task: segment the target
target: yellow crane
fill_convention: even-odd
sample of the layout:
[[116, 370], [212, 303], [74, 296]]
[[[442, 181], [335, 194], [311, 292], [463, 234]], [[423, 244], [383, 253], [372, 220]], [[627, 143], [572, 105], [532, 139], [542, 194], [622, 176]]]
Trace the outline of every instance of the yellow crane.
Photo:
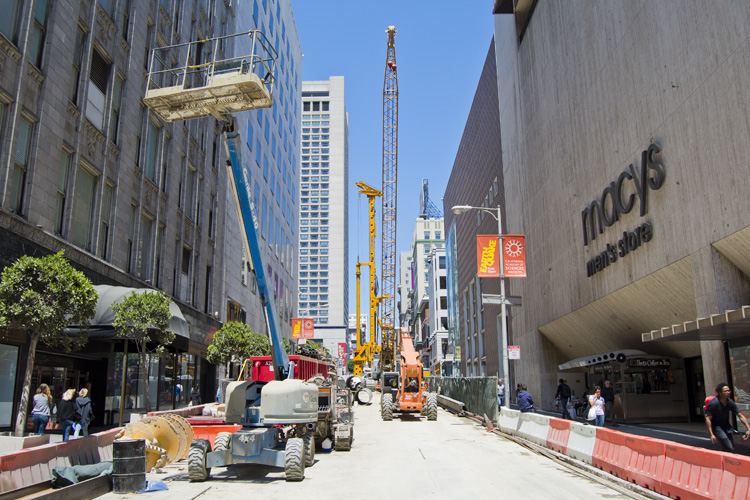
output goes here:
[[[367, 195], [369, 206], [369, 262], [365, 263], [356, 262], [356, 309], [357, 331], [357, 346], [354, 356], [354, 367], [353, 374], [360, 377], [363, 373], [365, 364], [371, 364], [375, 355], [381, 351], [381, 347], [376, 343], [375, 334], [375, 327], [377, 319], [377, 307], [381, 299], [376, 296], [375, 279], [375, 238], [376, 234], [375, 215], [375, 197], [382, 196], [382, 192], [371, 187], [362, 181], [355, 183], [359, 189], [358, 193]], [[361, 266], [369, 266], [370, 300], [370, 333], [368, 342], [363, 343], [361, 333], [359, 329], [360, 313], [360, 290]]]

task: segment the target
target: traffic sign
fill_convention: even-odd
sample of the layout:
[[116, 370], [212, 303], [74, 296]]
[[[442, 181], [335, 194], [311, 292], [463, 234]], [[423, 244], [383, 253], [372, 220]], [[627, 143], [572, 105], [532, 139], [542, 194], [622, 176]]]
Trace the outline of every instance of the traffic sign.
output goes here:
[[508, 346], [508, 359], [513, 359], [517, 360], [520, 359], [520, 346]]
[[522, 300], [520, 296], [505, 296], [494, 294], [482, 294], [482, 303], [486, 305], [500, 305], [504, 304], [510, 306], [522, 306]]

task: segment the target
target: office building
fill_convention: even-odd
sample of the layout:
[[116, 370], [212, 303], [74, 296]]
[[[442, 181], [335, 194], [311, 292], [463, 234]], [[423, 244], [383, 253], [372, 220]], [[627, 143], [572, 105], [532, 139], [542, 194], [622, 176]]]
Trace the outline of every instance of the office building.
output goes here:
[[346, 343], [349, 312], [348, 200], [349, 196], [348, 153], [348, 117], [345, 106], [344, 77], [331, 76], [328, 81], [306, 81], [302, 83], [302, 121], [299, 223], [299, 318], [313, 318], [315, 327], [314, 340], [322, 343], [335, 357], [339, 343]]

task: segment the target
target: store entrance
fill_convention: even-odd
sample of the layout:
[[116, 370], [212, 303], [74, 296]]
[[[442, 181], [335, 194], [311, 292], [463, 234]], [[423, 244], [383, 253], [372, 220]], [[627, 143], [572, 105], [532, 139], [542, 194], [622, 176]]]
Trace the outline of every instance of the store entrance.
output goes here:
[[707, 396], [705, 386], [703, 372], [702, 358], [700, 356], [686, 359], [685, 361], [687, 380], [688, 399], [690, 411], [690, 421], [695, 422], [704, 421], [704, 403]]

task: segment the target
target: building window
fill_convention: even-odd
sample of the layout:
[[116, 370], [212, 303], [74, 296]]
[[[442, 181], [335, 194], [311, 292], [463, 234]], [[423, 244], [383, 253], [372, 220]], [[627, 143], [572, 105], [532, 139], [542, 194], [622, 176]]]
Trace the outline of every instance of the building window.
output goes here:
[[102, 201], [99, 236], [98, 253], [101, 258], [107, 260], [108, 256], [108, 250], [110, 230], [111, 213], [112, 213], [111, 207], [114, 189], [114, 186], [107, 183], [104, 188]]
[[185, 184], [185, 214], [193, 221], [195, 217], [194, 211], [195, 207], [195, 183], [196, 171], [190, 164], [187, 170]]
[[10, 197], [10, 207], [11, 211], [17, 214], [22, 214], [23, 198], [25, 193], [26, 175], [33, 129], [33, 124], [21, 116], [17, 123], [16, 139], [13, 168], [11, 176]]
[[208, 217], [208, 237], [212, 239], [214, 238], [214, 213], [216, 201], [216, 195], [212, 193], [210, 197], [210, 201]]
[[113, 92], [112, 106], [110, 120], [110, 128], [109, 139], [115, 144], [117, 144], [120, 116], [121, 98], [122, 88], [125, 80], [119, 75], [116, 76]]
[[11, 0], [2, 2], [3, 9], [3, 14], [0, 18], [0, 30], [9, 40], [15, 44], [18, 42], [17, 37], [18, 18], [20, 14], [22, 2], [17, 0]]
[[74, 207], [71, 231], [71, 242], [82, 249], [91, 250], [91, 235], [93, 211], [94, 199], [97, 177], [81, 165], [78, 169], [74, 198]]
[[[121, 3], [122, 12], [121, 25], [120, 29], [122, 38], [127, 41], [129, 36], [129, 29], [130, 7], [130, 0], [122, 0]], [[179, 17], [179, 1], [175, 9], [175, 26], [178, 26], [177, 18]]]
[[113, 18], [113, 10], [115, 2], [115, 0], [99, 0], [99, 3], [103, 9], [107, 14], [110, 18]]
[[28, 53], [30, 61], [39, 68], [41, 67], [43, 48], [46, 32], [46, 25], [48, 10], [48, 0], [37, 0], [35, 8], [34, 17]]
[[152, 244], [153, 226], [153, 220], [149, 217], [144, 215], [142, 218], [140, 236], [140, 245], [141, 265], [140, 276], [142, 280], [149, 281], [151, 278], [151, 263], [153, 252]]
[[131, 204], [130, 209], [128, 230], [127, 247], [127, 255], [126, 272], [132, 272], [133, 256], [133, 246], [135, 235], [135, 230], [137, 209], [137, 205]]
[[190, 276], [192, 252], [189, 248], [183, 246], [182, 253], [181, 278], [180, 283], [180, 299], [188, 302], [189, 280]]
[[160, 127], [149, 119], [148, 126], [147, 151], [146, 166], [145, 171], [146, 175], [152, 182], [156, 183], [156, 167], [159, 156], [159, 145], [161, 133]]
[[92, 55], [91, 70], [88, 92], [88, 100], [86, 110], [86, 117], [94, 126], [100, 130], [104, 129], [105, 106], [107, 86], [111, 65], [101, 56], [97, 50], [94, 50]]
[[68, 173], [69, 173], [72, 160], [72, 153], [67, 151], [62, 151], [58, 174], [55, 216], [54, 223], [54, 228], [55, 234], [62, 235], [63, 220], [67, 193]]

